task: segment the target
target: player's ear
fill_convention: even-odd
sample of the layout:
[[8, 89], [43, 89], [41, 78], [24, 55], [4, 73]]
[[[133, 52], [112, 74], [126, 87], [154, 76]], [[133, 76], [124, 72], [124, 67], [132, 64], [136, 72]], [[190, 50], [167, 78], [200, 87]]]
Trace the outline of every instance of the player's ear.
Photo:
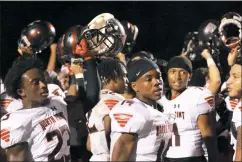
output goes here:
[[138, 88], [137, 87], [136, 82], [131, 82], [131, 88], [136, 92], [138, 92]]
[[192, 74], [189, 75], [189, 80], [187, 81], [190, 81], [192, 77]]
[[25, 97], [26, 95], [23, 89], [17, 89], [17, 94], [22, 97]]

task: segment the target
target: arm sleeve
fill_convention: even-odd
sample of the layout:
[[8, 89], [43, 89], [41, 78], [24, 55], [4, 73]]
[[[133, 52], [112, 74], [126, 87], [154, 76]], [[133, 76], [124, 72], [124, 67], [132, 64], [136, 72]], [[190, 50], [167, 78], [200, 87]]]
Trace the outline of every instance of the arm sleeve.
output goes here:
[[95, 60], [91, 59], [84, 62], [85, 66], [87, 66], [86, 71], [85, 73], [84, 71], [84, 78], [87, 83], [86, 88], [86, 94], [84, 102], [83, 100], [84, 106], [84, 110], [85, 114], [87, 112], [97, 104], [99, 100], [100, 86], [100, 79], [97, 71], [96, 64]]
[[215, 110], [215, 102], [214, 95], [209, 91], [206, 90], [202, 91], [198, 99], [198, 102], [196, 108], [197, 108], [197, 112], [196, 119], [197, 119], [199, 115], [205, 114], [211, 112]]

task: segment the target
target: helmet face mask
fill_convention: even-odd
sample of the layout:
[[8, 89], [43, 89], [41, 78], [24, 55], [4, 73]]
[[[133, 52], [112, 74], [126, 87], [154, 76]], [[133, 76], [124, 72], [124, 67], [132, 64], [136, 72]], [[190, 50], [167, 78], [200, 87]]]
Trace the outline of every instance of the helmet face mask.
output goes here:
[[[97, 56], [107, 55], [110, 56], [114, 56], [118, 54], [122, 49], [124, 45], [126, 39], [126, 35], [123, 27], [120, 22], [111, 15], [106, 13], [107, 14], [103, 14], [99, 15], [91, 21], [92, 22], [88, 24], [87, 30], [85, 30], [83, 34], [81, 39], [85, 39], [87, 43], [87, 49], [92, 52]], [[105, 16], [107, 17], [109, 18], [105, 18]]]
[[234, 12], [228, 12], [230, 13], [226, 13], [222, 18], [221, 23], [220, 21], [219, 32], [220, 36], [225, 46], [226, 46], [229, 48], [233, 48], [237, 46], [241, 41], [242, 37], [241, 33], [241, 29], [242, 17], [238, 14]]

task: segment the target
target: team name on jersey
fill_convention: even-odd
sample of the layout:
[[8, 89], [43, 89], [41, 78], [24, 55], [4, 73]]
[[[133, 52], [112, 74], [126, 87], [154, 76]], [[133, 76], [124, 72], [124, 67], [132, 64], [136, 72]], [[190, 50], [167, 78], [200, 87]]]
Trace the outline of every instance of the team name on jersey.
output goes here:
[[[180, 118], [184, 119], [184, 116], [185, 112], [181, 111], [175, 111], [176, 118]], [[174, 108], [177, 109], [179, 109], [180, 108], [180, 104], [174, 104]]]
[[58, 113], [48, 118], [41, 121], [40, 121], [39, 125], [40, 124], [43, 130], [47, 129], [45, 128], [52, 124], [56, 122], [57, 121], [64, 119], [65, 119], [64, 115], [61, 111], [60, 113]]
[[165, 125], [161, 125], [156, 127], [157, 132], [156, 135], [159, 136], [164, 134], [167, 133], [173, 132], [173, 124], [169, 124]]
[[185, 112], [181, 112], [175, 111], [176, 118], [180, 118], [184, 119], [184, 116]]

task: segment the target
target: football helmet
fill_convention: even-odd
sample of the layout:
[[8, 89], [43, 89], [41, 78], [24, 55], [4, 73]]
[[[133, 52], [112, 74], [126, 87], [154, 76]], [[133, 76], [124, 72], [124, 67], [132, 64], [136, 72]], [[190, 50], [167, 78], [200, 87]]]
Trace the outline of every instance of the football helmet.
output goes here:
[[113, 57], [117, 55], [123, 48], [124, 44], [125, 44], [126, 36], [123, 26], [121, 24], [112, 14], [108, 13], [104, 13], [95, 17], [87, 26], [82, 35], [82, 40], [85, 39], [86, 41], [87, 50], [91, 51], [93, 53], [97, 56], [99, 56], [104, 55]]
[[202, 53], [202, 48], [203, 48], [201, 44], [199, 44], [198, 37], [198, 32], [196, 31], [192, 32], [187, 33], [187, 34], [184, 39], [184, 43], [182, 51], [187, 58], [192, 61], [198, 61], [202, 60], [201, 51]]
[[137, 26], [132, 24], [132, 23], [129, 22], [125, 20], [120, 22], [122, 23], [121, 24], [123, 25], [125, 32], [127, 36], [124, 47], [123, 48], [122, 53], [127, 54], [125, 55], [130, 55], [132, 51], [133, 47], [134, 48], [138, 34], [139, 31]]
[[59, 60], [62, 64], [67, 63], [71, 63], [73, 60], [74, 59], [82, 60], [81, 55], [78, 54], [80, 53], [75, 50], [77, 50], [76, 48], [81, 37], [81, 34], [83, 30], [83, 27], [79, 25], [77, 25], [70, 27], [59, 39], [57, 45], [57, 56]]
[[33, 54], [41, 53], [44, 49], [48, 47], [54, 40], [56, 35], [55, 27], [49, 22], [47, 21], [37, 20], [27, 25], [27, 27], [22, 30], [21, 33], [20, 39], [18, 41], [18, 48], [27, 48], [33, 51]]
[[223, 40], [224, 45], [230, 48], [233, 48], [237, 46], [237, 44], [241, 43], [242, 35], [241, 31], [242, 17], [237, 13], [233, 12], [229, 12], [222, 16], [219, 27], [219, 32], [222, 42]]

